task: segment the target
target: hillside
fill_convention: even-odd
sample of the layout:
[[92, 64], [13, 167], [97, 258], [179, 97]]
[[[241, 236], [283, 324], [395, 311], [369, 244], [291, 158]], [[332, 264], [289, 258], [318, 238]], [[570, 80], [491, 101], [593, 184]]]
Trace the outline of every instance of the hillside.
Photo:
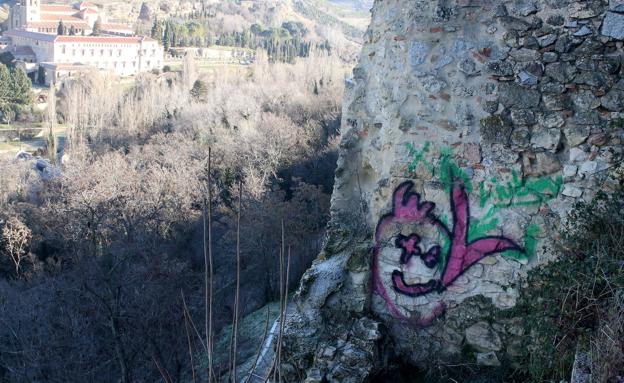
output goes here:
[[358, 11], [369, 12], [373, 5], [374, 0], [327, 0], [327, 1], [336, 5], [352, 9]]
[[[156, 18], [163, 19], [171, 17], [180, 17], [202, 11], [208, 11], [212, 13], [216, 20], [223, 20], [224, 27], [239, 30], [254, 23], [261, 23], [268, 26], [276, 27], [287, 21], [297, 21], [302, 22], [312, 30], [317, 31], [323, 38], [326, 33], [321, 31], [329, 29], [336, 29], [354, 39], [360, 39], [370, 19], [370, 15], [368, 11], [371, 0], [281, 0], [247, 1], [232, 0], [195, 2], [191, 2], [182, 0], [167, 2], [156, 0], [132, 0], [128, 1], [110, 0], [101, 0], [97, 3], [102, 5], [110, 16], [118, 21], [134, 22], [141, 16], [144, 20], [147, 13], [150, 19]], [[70, 1], [55, 1], [59, 3], [66, 3]]]
[[0, 24], [4, 22], [5, 22], [8, 17], [8, 7], [4, 4], [0, 4]]

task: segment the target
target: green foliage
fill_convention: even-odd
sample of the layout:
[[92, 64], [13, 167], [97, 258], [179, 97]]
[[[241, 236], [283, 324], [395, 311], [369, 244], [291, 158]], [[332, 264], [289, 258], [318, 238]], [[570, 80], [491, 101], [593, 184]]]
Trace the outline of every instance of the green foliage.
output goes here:
[[11, 95], [11, 90], [9, 85], [11, 84], [11, 75], [9, 69], [4, 65], [0, 65], [0, 105], [8, 103], [10, 99]]
[[97, 36], [101, 34], [101, 21], [98, 19], [94, 24], [92, 34], [93, 36]]
[[168, 51], [171, 46], [172, 35], [171, 30], [171, 23], [167, 23], [164, 30], [163, 37], [162, 42], [163, 40], [163, 46], [165, 51]]
[[205, 99], [208, 90], [206, 84], [202, 81], [198, 79], [198, 80], [195, 81], [193, 86], [190, 92], [191, 95], [195, 101], [200, 101], [204, 99]]
[[[588, 345], [592, 338], [601, 334], [601, 323], [614, 306], [624, 312], [621, 301], [624, 291], [624, 249], [621, 242], [624, 237], [624, 192], [620, 191], [611, 197], [601, 193], [592, 203], [578, 204], [569, 217], [569, 223], [563, 232], [564, 242], [555, 261], [532, 270], [520, 289], [520, 298], [516, 307], [504, 313], [505, 316], [522, 317], [526, 334], [522, 337], [524, 354], [521, 359], [520, 373], [526, 378], [522, 381], [545, 382], [568, 380], [578, 343]], [[624, 347], [624, 334], [615, 334], [611, 337], [618, 343], [615, 349]], [[614, 327], [622, 328], [622, 323], [616, 323]]]
[[31, 91], [32, 85], [31, 81], [23, 70], [19, 69], [12, 69], [11, 72], [11, 80], [10, 88], [12, 95], [11, 103], [21, 105], [27, 105], [33, 102], [33, 95]]
[[44, 67], [40, 66], [38, 67], [37, 76], [37, 83], [41, 85], [44, 85], [46, 80], [45, 69]]
[[15, 68], [11, 69], [0, 63], [0, 118], [3, 122], [10, 123], [18, 112], [33, 102], [33, 95], [31, 89], [32, 85], [30, 80], [23, 70]]
[[152, 38], [158, 41], [163, 41], [163, 30], [162, 25], [157, 18], [156, 20], [155, 18], [150, 34]]
[[15, 58], [12, 53], [7, 51], [7, 52], [0, 53], [0, 64], [2, 64], [10, 68], [14, 67]]
[[66, 33], [66, 27], [64, 25], [63, 21], [61, 20], [58, 25], [57, 28], [57, 35], [65, 35]]
[[[151, 31], [152, 37], [163, 42], [164, 47], [167, 52], [169, 48], [186, 47], [208, 47], [214, 45], [229, 46], [252, 49], [262, 48], [267, 51], [269, 57], [272, 61], [291, 62], [297, 57], [308, 57], [313, 46], [311, 42], [307, 41], [308, 31], [302, 22], [287, 21], [278, 27], [271, 27], [265, 28], [262, 24], [256, 23], [240, 31], [226, 31], [222, 25], [201, 13], [197, 13], [185, 20], [171, 19], [164, 22], [156, 20], [152, 26]], [[316, 44], [317, 49], [331, 52], [331, 45], [327, 41], [321, 44]]]

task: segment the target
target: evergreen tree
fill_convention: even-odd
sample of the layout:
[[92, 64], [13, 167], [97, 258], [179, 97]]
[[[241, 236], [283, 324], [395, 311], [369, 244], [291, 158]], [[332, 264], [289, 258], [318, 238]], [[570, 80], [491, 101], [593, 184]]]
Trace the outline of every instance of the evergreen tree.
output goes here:
[[171, 29], [170, 24], [171, 23], [167, 22], [165, 28], [164, 34], [162, 39], [165, 52], [169, 50], [171, 42]]
[[9, 104], [4, 104], [0, 103], [0, 115], [1, 121], [5, 122], [3, 123], [11, 124], [11, 123], [15, 117], [15, 112], [13, 106]]
[[23, 70], [17, 68], [10, 71], [11, 82], [10, 83], [10, 90], [12, 93], [12, 103], [22, 105], [26, 105], [32, 103], [33, 97], [31, 89], [32, 87], [32, 83], [30, 79]]
[[56, 89], [54, 84], [51, 84], [49, 88], [48, 100], [47, 101], [46, 120], [48, 124], [47, 145], [47, 150], [49, 158], [52, 163], [55, 163], [56, 159], [57, 142], [55, 133], [54, 129], [57, 122], [56, 107]]
[[156, 40], [161, 42], [162, 44], [163, 38], [163, 32], [162, 25], [156, 17], [152, 26], [151, 33], [151, 37]]
[[24, 71], [20, 69], [14, 69], [10, 70], [4, 65], [0, 63], [0, 115], [5, 123], [11, 123], [15, 115], [15, 111], [20, 108], [32, 103], [33, 99], [31, 88], [32, 84]]
[[69, 34], [71, 36], [75, 36], [76, 34], [76, 30], [73, 24], [71, 27], [70, 25]]
[[10, 90], [11, 78], [10, 73], [8, 67], [0, 63], [0, 105], [7, 104], [10, 102], [11, 88]]
[[60, 20], [57, 29], [57, 35], [65, 35], [65, 28], [64, 24], [62, 20]]
[[0, 53], [0, 64], [2, 64], [10, 68], [14, 66], [15, 58], [11, 52], [5, 51], [7, 52]]
[[94, 24], [92, 34], [94, 36], [99, 36], [101, 33], [101, 21], [98, 17], [98, 19]]
[[38, 67], [37, 76], [37, 83], [44, 86], [46, 78], [45, 73], [45, 68], [41, 66]]
[[195, 101], [200, 101], [204, 99], [205, 99], [208, 90], [206, 84], [202, 81], [198, 79], [194, 83], [192, 88], [190, 91], [191, 96], [192, 96]]

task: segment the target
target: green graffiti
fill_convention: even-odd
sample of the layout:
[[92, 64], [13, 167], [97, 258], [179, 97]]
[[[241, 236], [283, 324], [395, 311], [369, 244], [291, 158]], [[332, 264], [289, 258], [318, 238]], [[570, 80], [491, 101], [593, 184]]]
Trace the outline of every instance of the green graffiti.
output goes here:
[[[561, 176], [553, 177], [521, 177], [516, 171], [512, 171], [511, 181], [502, 181], [495, 178], [490, 179], [490, 187], [486, 189], [486, 183], [478, 183], [479, 203], [481, 208], [489, 207], [486, 213], [480, 218], [473, 218], [470, 223], [469, 234], [469, 241], [493, 234], [499, 227], [499, 213], [507, 208], [527, 206], [539, 206], [552, 200], [560, 193], [563, 181]], [[426, 141], [420, 149], [411, 143], [407, 143], [407, 148], [412, 160], [407, 168], [411, 172], [416, 172], [420, 165], [442, 184], [448, 193], [456, 180], [462, 180], [468, 192], [472, 193], [474, 186], [470, 176], [455, 162], [453, 150], [447, 147], [440, 148], [437, 155], [433, 153], [431, 142]], [[538, 225], [532, 224], [524, 230], [524, 246], [525, 252], [515, 251], [506, 251], [501, 255], [521, 262], [526, 262], [536, 253], [538, 238], [541, 230]], [[450, 243], [443, 243], [445, 250], [450, 247]], [[442, 221], [448, 221], [448, 217], [442, 217]]]
[[451, 148], [441, 148], [439, 162], [440, 168], [438, 177], [445, 187], [447, 192], [451, 191], [454, 181], [459, 179], [463, 182], [469, 194], [472, 192], [472, 181], [466, 172], [457, 165], [453, 159], [453, 153]]
[[433, 173], [434, 169], [433, 164], [426, 159], [426, 156], [429, 152], [430, 142], [426, 141], [421, 150], [417, 150], [412, 143], [407, 143], [407, 147], [409, 152], [412, 157], [412, 160], [408, 168], [410, 172], [415, 172], [417, 169], [419, 164], [423, 164], [429, 172]]
[[463, 181], [469, 193], [472, 192], [472, 183], [470, 178], [466, 172], [456, 164], [453, 158], [454, 154], [451, 148], [445, 147], [441, 148], [436, 164], [430, 160], [431, 154], [430, 150], [431, 144], [428, 140], [419, 151], [411, 142], [406, 145], [412, 159], [407, 169], [411, 172], [416, 172], [421, 164], [433, 177], [437, 177], [444, 186], [446, 191], [450, 192], [454, 181], [459, 179]]
[[480, 207], [485, 207], [488, 203], [493, 205], [498, 208], [504, 208], [518, 206], [525, 206], [540, 205], [553, 199], [559, 194], [563, 181], [561, 175], [555, 178], [543, 177], [532, 177], [522, 179], [514, 170], [512, 173], [512, 180], [503, 184], [495, 179], [491, 180], [492, 186], [492, 190], [486, 191], [484, 185], [480, 184], [479, 188], [480, 198]]
[[469, 241], [473, 241], [477, 238], [483, 237], [487, 235], [498, 228], [499, 220], [495, 217], [496, 213], [493, 207], [480, 219], [474, 218], [472, 219], [470, 228], [469, 233]]

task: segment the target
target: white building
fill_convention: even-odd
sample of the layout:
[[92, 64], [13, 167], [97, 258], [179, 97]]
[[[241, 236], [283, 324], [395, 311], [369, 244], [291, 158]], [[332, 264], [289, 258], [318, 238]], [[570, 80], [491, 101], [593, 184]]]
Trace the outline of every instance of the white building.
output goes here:
[[[3, 35], [11, 40], [10, 50], [14, 52], [29, 51], [22, 48], [28, 46], [35, 56], [34, 62], [46, 69], [46, 82], [58, 80], [65, 72], [59, 68], [73, 67], [75, 72], [78, 68], [93, 69], [109, 71], [121, 76], [130, 76], [142, 72], [162, 67], [164, 58], [163, 49], [156, 40], [146, 37], [132, 36], [71, 36], [61, 35], [57, 36], [43, 33], [20, 30], [10, 30]], [[29, 70], [34, 71], [34, 66], [30, 66]]]
[[108, 23], [106, 14], [93, 4], [88, 2], [81, 2], [73, 5], [49, 4], [41, 4], [41, 0], [20, 0], [20, 2], [12, 8], [9, 17], [8, 25], [10, 30], [15, 29], [20, 29], [29, 31], [53, 34], [57, 34], [58, 28], [61, 21], [67, 33], [71, 32], [78, 35], [88, 35], [92, 33], [95, 23], [99, 21], [100, 25], [100, 31], [105, 34], [132, 35], [133, 31], [132, 27], [126, 24], [114, 23]]
[[[63, 77], [72, 75], [77, 72], [92, 70], [108, 71], [121, 76], [131, 76], [138, 73], [162, 68], [164, 59], [164, 51], [157, 41], [148, 37], [127, 35], [123, 29], [123, 25], [101, 23], [103, 15], [94, 11], [90, 3], [79, 3], [72, 7], [59, 5], [40, 5], [38, 0], [22, 0], [21, 4], [12, 10], [10, 19], [12, 27], [2, 36], [4, 40], [10, 42], [6, 49], [12, 52], [20, 64], [27, 72], [41, 74], [41, 67], [45, 74], [45, 83], [54, 82]], [[47, 27], [37, 20], [62, 18], [64, 27], [73, 27], [74, 32], [79, 28], [87, 33], [92, 26], [91, 22], [99, 21], [102, 26], [110, 27], [112, 31], [96, 36], [78, 34], [66, 35], [57, 35], [58, 21], [53, 29], [54, 21]], [[83, 22], [67, 18], [71, 11], [79, 10], [77, 18], [82, 17]]]

